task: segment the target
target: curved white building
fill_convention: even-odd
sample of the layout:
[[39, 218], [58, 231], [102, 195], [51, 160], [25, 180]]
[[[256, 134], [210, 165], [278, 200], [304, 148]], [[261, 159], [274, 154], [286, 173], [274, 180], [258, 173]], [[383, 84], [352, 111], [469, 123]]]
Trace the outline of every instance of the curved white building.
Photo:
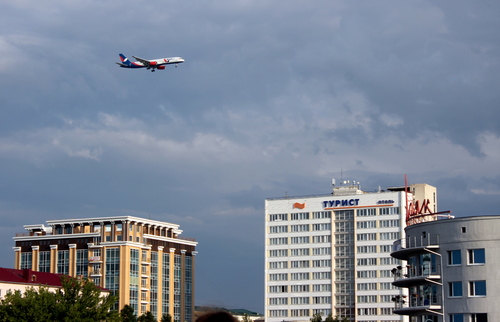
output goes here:
[[409, 316], [411, 322], [491, 322], [500, 321], [500, 308], [498, 304], [500, 297], [500, 232], [500, 216], [476, 216], [424, 222], [409, 226], [405, 229], [407, 238], [395, 242], [391, 256], [397, 259], [407, 261], [407, 265], [393, 269], [395, 276], [394, 285], [408, 289], [408, 297], [396, 298], [396, 313]]

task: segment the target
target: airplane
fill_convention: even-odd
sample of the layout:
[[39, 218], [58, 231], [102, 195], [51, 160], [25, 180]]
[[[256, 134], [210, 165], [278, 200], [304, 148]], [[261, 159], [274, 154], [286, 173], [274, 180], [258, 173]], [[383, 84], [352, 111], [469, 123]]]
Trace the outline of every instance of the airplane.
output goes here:
[[153, 73], [157, 69], [164, 70], [167, 64], [175, 64], [175, 67], [177, 67], [177, 64], [185, 61], [180, 57], [174, 57], [149, 60], [133, 56], [131, 57], [135, 58], [136, 62], [132, 62], [126, 57], [122, 54], [119, 54], [122, 63], [117, 63], [120, 67], [129, 68], [145, 68], [149, 70], [150, 68]]

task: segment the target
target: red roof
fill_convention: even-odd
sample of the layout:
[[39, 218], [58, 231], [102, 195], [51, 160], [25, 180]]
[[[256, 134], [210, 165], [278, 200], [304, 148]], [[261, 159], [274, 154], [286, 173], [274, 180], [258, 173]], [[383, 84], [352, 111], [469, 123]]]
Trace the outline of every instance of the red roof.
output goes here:
[[43, 285], [57, 287], [62, 287], [61, 276], [65, 276], [62, 274], [58, 274], [42, 272], [33, 271], [30, 269], [25, 269], [21, 270], [19, 269], [1, 268], [0, 266], [0, 283], [3, 282], [17, 283], [39, 285]]

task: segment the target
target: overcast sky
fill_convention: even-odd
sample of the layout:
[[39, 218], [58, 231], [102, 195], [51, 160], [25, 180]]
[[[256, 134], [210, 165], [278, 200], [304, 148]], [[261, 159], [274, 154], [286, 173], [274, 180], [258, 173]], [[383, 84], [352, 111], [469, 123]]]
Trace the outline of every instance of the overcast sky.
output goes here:
[[[498, 214], [500, 187], [500, 25], [498, 1], [279, 1], [257, 0], [178, 1], [84, 0], [80, 1], [0, 0], [0, 266], [13, 267], [12, 235], [23, 231], [24, 224], [37, 224], [52, 219], [131, 215], [180, 224], [184, 235], [198, 240], [196, 305], [209, 304], [264, 312], [264, 198], [272, 197], [330, 193], [331, 178], [356, 179], [366, 191], [404, 184], [404, 173], [411, 183], [430, 183], [438, 188], [440, 210], [452, 210], [455, 216]], [[118, 53], [150, 59], [181, 55], [187, 62], [152, 73], [144, 69], [130, 70], [117, 67]]]

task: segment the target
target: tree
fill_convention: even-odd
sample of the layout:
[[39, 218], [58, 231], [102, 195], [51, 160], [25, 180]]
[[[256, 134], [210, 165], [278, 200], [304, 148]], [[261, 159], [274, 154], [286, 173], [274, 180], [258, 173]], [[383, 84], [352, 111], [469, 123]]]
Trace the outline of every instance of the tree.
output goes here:
[[172, 318], [170, 314], [166, 313], [164, 313], [161, 318], [161, 322], [172, 322]]
[[108, 321], [116, 319], [118, 313], [110, 309], [118, 299], [115, 295], [101, 296], [100, 289], [88, 280], [80, 280], [69, 277], [62, 277], [62, 288], [53, 293], [46, 287], [41, 286], [37, 289], [33, 288], [28, 288], [23, 294], [19, 291], [7, 293], [5, 297], [0, 301], [0, 321], [31, 321], [35, 322], [50, 321], [70, 321], [74, 322], [95, 321]]
[[125, 305], [120, 312], [120, 317], [122, 322], [136, 322], [137, 320], [137, 318], [134, 312], [134, 311], [133, 307], [129, 305]]
[[322, 322], [322, 318], [321, 313], [315, 313], [311, 319], [310, 317], [310, 321], [313, 322]]
[[138, 318], [138, 322], [155, 322], [157, 321], [153, 314], [149, 311], [147, 311]]
[[326, 317], [325, 322], [338, 322], [338, 319], [336, 318], [334, 319], [331, 313]]
[[116, 317], [118, 312], [111, 310], [113, 306], [118, 299], [118, 297], [114, 295], [101, 296], [101, 290], [93, 283], [86, 279], [78, 279], [64, 275], [61, 280], [62, 282], [62, 288], [56, 291], [57, 309], [58, 317], [57, 321], [101, 321]]

